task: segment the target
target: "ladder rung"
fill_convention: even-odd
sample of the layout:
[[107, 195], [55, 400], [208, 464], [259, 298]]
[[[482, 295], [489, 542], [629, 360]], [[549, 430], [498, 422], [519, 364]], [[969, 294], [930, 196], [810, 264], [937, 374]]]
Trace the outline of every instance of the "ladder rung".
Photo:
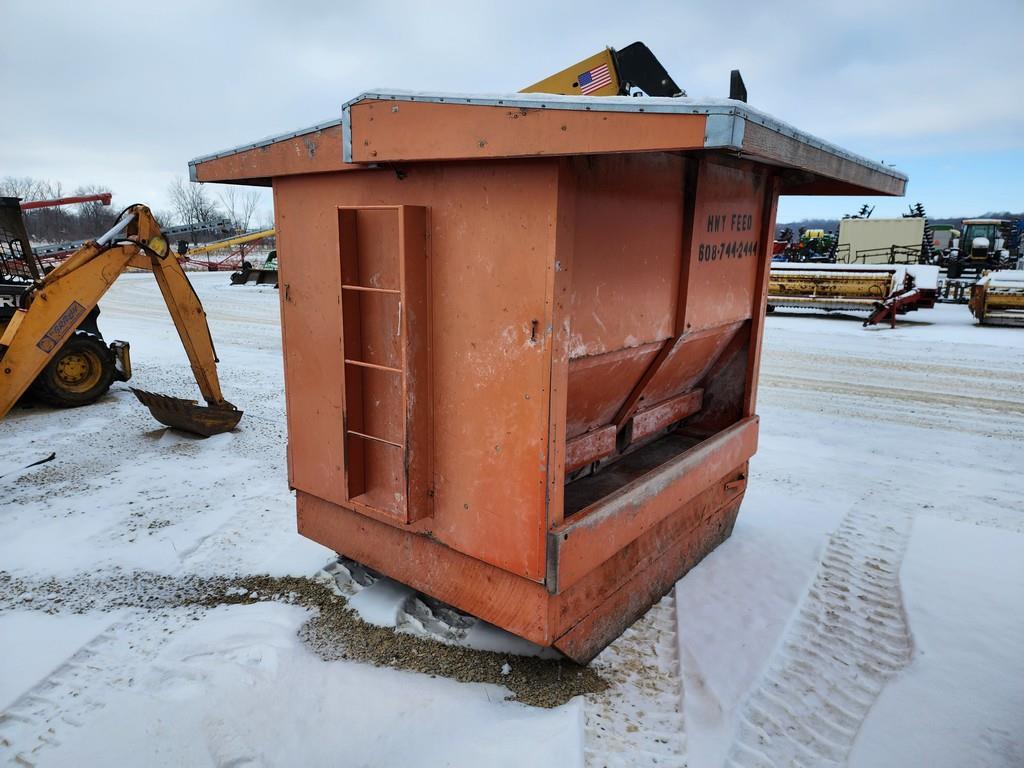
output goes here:
[[401, 374], [402, 370], [401, 369], [360, 361], [348, 359], [345, 359], [344, 363], [362, 367]]
[[347, 434], [359, 437], [373, 441], [385, 444], [402, 449], [405, 445], [397, 443], [378, 437], [352, 430], [347, 430]]
[[390, 289], [356, 285], [348, 284], [343, 284], [341, 289], [345, 290], [376, 293], [391, 294], [396, 295], [400, 294], [400, 290], [396, 289]]

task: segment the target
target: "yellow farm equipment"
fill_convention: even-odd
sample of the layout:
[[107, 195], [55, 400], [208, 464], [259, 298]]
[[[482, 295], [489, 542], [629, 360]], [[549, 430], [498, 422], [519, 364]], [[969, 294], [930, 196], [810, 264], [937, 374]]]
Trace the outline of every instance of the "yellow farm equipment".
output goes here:
[[972, 287], [969, 308], [980, 324], [1001, 325], [1024, 327], [1024, 271], [1003, 270], [987, 273]]
[[270, 228], [263, 230], [242, 234], [197, 246], [187, 247], [183, 252], [179, 250], [179, 255], [186, 255], [190, 258], [201, 255], [254, 242], [274, 236], [276, 229]]
[[767, 303], [769, 313], [778, 308], [816, 309], [828, 312], [864, 311], [869, 313], [865, 326], [888, 320], [895, 326], [896, 315], [935, 305], [938, 271], [937, 267], [924, 265], [868, 265], [773, 263], [770, 270]]

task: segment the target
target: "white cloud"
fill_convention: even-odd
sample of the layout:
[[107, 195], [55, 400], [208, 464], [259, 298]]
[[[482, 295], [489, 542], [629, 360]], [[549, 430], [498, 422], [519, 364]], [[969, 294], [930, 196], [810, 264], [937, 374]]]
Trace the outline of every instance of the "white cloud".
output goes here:
[[0, 151], [0, 175], [29, 175], [61, 180], [66, 186], [109, 182], [121, 201], [140, 199], [162, 208], [168, 179], [185, 173], [189, 158], [338, 115], [343, 100], [379, 85], [438, 90], [511, 91], [608, 45], [621, 46], [644, 39], [691, 95], [726, 95], [730, 68], [742, 69], [753, 105], [852, 150], [899, 164], [900, 158], [997, 149], [1024, 153], [1024, 101], [1017, 95], [1024, 70], [1011, 33], [1024, 27], [1024, 4], [1017, 0], [983, 0], [966, 9], [954, 2], [780, 2], [680, 3], [418, 2], [342, 3], [315, 0], [304, 3], [178, 0], [155, 8], [128, 2], [86, 3], [5, 2], [0, 8], [0, 27], [9, 31], [0, 50], [8, 109]]

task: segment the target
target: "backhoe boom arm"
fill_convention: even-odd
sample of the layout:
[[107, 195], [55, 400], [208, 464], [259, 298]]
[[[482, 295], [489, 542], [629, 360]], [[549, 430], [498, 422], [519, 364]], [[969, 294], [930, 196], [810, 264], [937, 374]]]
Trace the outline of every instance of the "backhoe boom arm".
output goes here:
[[[91, 241], [39, 281], [32, 292], [27, 309], [18, 311], [0, 339], [0, 419], [8, 412], [93, 309], [118, 277], [129, 267], [142, 268], [153, 273], [187, 355], [200, 392], [210, 408], [219, 412], [215, 421], [237, 423], [242, 413], [223, 398], [216, 368], [217, 360], [205, 313], [201, 303], [148, 208], [140, 204], [126, 210], [112, 229], [96, 241]], [[209, 423], [196, 430], [202, 434], [212, 434]], [[167, 423], [144, 397], [139, 398], [149, 405], [158, 419]], [[190, 401], [179, 401], [183, 407], [198, 408]], [[172, 426], [188, 428], [179, 417]]]

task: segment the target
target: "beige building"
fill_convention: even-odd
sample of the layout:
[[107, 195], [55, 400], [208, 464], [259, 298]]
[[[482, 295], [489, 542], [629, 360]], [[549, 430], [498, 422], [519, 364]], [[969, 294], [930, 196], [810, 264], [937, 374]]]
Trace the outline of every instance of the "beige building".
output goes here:
[[838, 262], [875, 264], [882, 263], [916, 263], [919, 258], [926, 220], [922, 218], [862, 219], [851, 218], [840, 220], [836, 257]]

